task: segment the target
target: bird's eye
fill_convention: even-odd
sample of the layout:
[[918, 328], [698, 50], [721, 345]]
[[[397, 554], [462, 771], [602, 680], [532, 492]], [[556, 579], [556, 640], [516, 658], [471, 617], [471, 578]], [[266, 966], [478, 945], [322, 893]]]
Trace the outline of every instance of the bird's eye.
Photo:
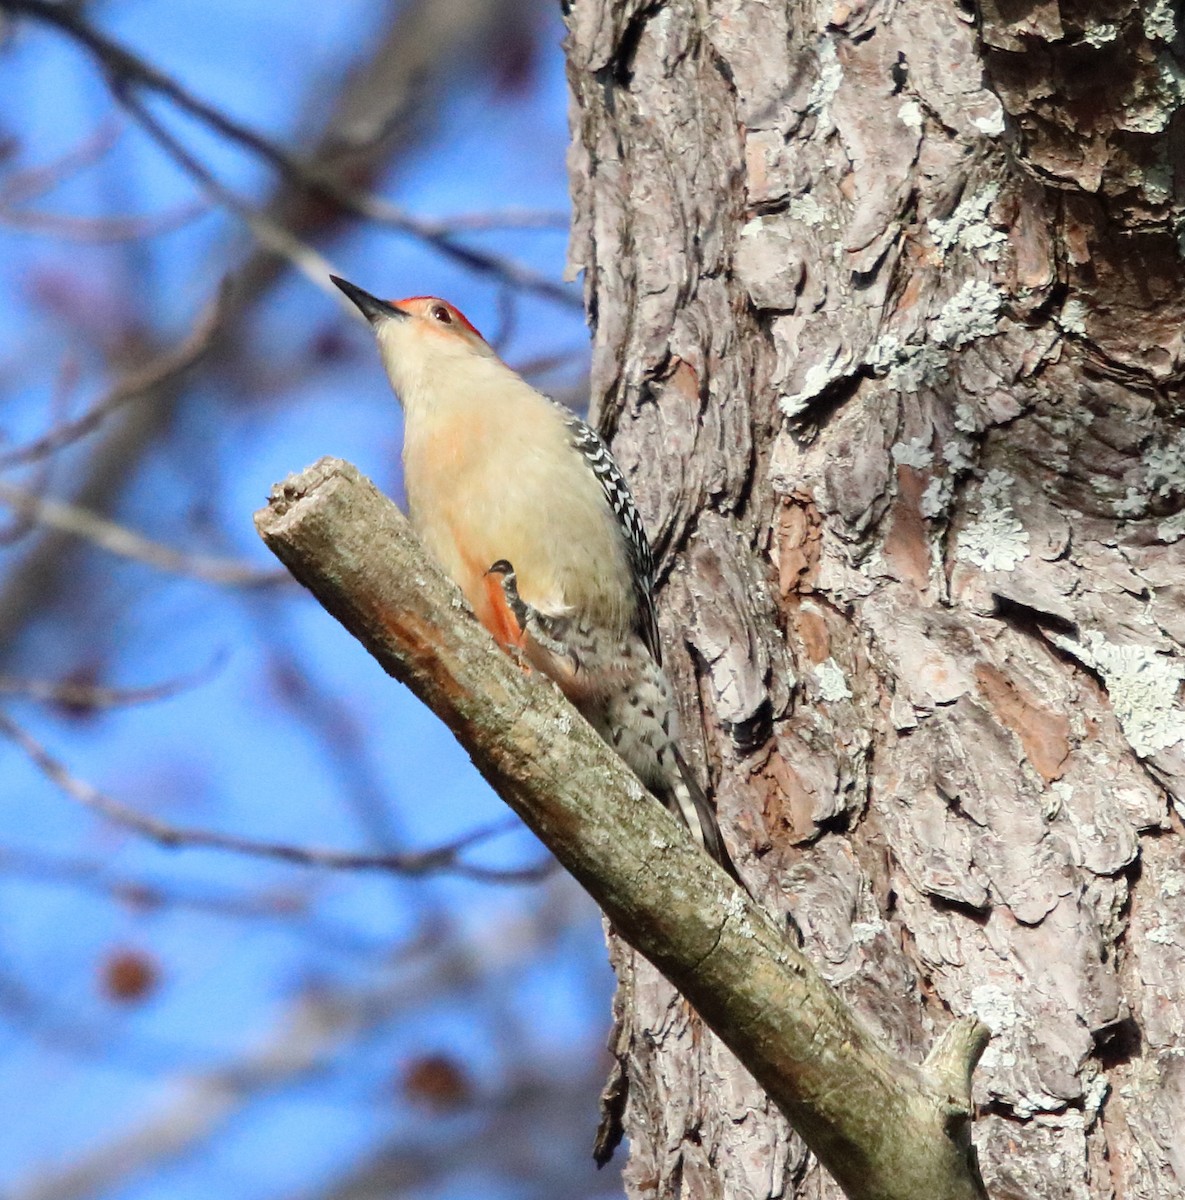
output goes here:
[[430, 315], [436, 320], [444, 324], [451, 324], [452, 318], [448, 308], [441, 303], [432, 307]]

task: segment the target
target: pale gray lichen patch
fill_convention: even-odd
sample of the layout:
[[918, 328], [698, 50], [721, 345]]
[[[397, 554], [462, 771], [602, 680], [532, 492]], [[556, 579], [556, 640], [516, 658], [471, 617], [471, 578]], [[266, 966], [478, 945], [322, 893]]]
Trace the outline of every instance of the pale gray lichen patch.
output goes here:
[[1153, 0], [1143, 14], [1144, 32], [1149, 39], [1156, 39], [1166, 42], [1174, 42], [1177, 32], [1174, 0]]
[[830, 37], [824, 37], [819, 44], [817, 54], [819, 72], [807, 99], [808, 111], [818, 114], [824, 124], [831, 124], [830, 105], [843, 81], [843, 70], [838, 58], [835, 42]]
[[983, 281], [970, 281], [945, 303], [930, 325], [933, 342], [925, 344], [907, 343], [891, 332], [882, 334], [866, 353], [865, 362], [874, 372], [883, 373], [890, 386], [901, 391], [915, 391], [922, 386], [940, 382], [949, 375], [950, 366], [948, 350], [961, 348], [972, 341], [995, 333], [1003, 300], [1002, 292]]
[[1102, 676], [1114, 711], [1126, 738], [1137, 755], [1146, 756], [1168, 749], [1185, 739], [1185, 711], [1176, 701], [1185, 676], [1185, 662], [1143, 646], [1113, 644], [1096, 631], [1091, 631], [1082, 642], [1076, 643], [1067, 638], [1058, 639], [1070, 652], [1074, 653]]
[[[970, 442], [960, 438], [954, 438], [941, 445], [941, 457], [949, 469], [948, 473], [934, 475], [929, 481], [920, 498], [919, 505], [921, 514], [928, 519], [938, 518], [945, 513], [953, 495], [955, 478], [972, 469], [974, 465], [967, 453], [971, 446]], [[956, 413], [955, 427], [962, 429], [958, 412], [970, 414], [971, 410], [965, 405], [960, 405]], [[936, 545], [935, 554], [939, 552]]]
[[1146, 499], [1137, 489], [1129, 487], [1124, 496], [1117, 501], [1114, 506], [1115, 514], [1120, 517], [1129, 517], [1138, 515], [1146, 509]]
[[1084, 336], [1086, 332], [1085, 318], [1089, 310], [1083, 301], [1076, 299], [1070, 299], [1063, 305], [1058, 322], [1064, 331]]
[[978, 1072], [980, 1077], [989, 1078], [1000, 1072], [1005, 1072], [1014, 1070], [1017, 1064], [1017, 1057], [1015, 1053], [1004, 1049], [998, 1043], [992, 1043], [984, 1052], [980, 1060]]
[[938, 382], [946, 378], [949, 372], [949, 359], [946, 352], [935, 346], [904, 343], [894, 334], [886, 334], [870, 349], [867, 361], [874, 370], [883, 370], [889, 386], [904, 392], [917, 391], [921, 386]]
[[944, 513], [953, 493], [953, 486], [948, 476], [934, 476], [929, 482], [921, 497], [919, 504], [920, 510], [923, 516], [930, 519], [937, 518]]
[[848, 686], [842, 670], [832, 657], [814, 667], [814, 674], [818, 685], [821, 698], [829, 703], [853, 698]]
[[971, 442], [958, 439], [953, 439], [943, 447], [943, 457], [952, 472], [960, 473], [968, 471], [974, 467], [974, 463], [968, 453], [971, 448]]
[[857, 921], [852, 923], [850, 932], [853, 942], [860, 944], [865, 944], [873, 941], [888, 928], [880, 919], [871, 921]]
[[1072, 785], [1064, 781], [1055, 781], [1050, 787], [1046, 803], [1044, 807], [1044, 814], [1048, 820], [1052, 820], [1072, 801], [1074, 794], [1074, 789]]
[[998, 261], [1002, 246], [1007, 240], [1005, 233], [993, 227], [987, 220], [988, 212], [998, 196], [999, 186], [993, 182], [977, 193], [962, 200], [951, 215], [945, 219], [932, 218], [926, 223], [937, 248], [944, 254], [957, 245], [979, 254], [983, 260], [993, 262]]
[[998, 318], [1003, 302], [1003, 293], [984, 280], [970, 280], [946, 303], [931, 323], [931, 330], [936, 341], [953, 349], [958, 349], [977, 339], [989, 336], [997, 332]]
[[[726, 919], [746, 918], [746, 902], [741, 893], [736, 889], [731, 889], [725, 899], [724, 907]], [[753, 936], [751, 926], [746, 932], [748, 936]], [[746, 920], [744, 925], [749, 925]]]
[[1017, 1024], [1021, 1014], [1013, 997], [998, 986], [987, 984], [973, 988], [970, 999], [971, 1011], [992, 1031], [993, 1035], [998, 1035], [1011, 1029]]
[[1154, 446], [1146, 453], [1144, 464], [1146, 486], [1155, 495], [1165, 497], [1185, 491], [1185, 433], [1181, 433], [1174, 441]]
[[1185, 509], [1161, 522], [1157, 525], [1156, 534], [1158, 540], [1170, 544], [1182, 539], [1185, 535]]
[[1166, 160], [1147, 167], [1143, 172], [1140, 183], [1147, 201], [1156, 204], [1166, 203], [1172, 199], [1174, 188], [1174, 177], [1172, 165]]
[[883, 333], [870, 348], [866, 356], [866, 363], [874, 370], [888, 370], [902, 361], [918, 348], [903, 343], [895, 333]]
[[844, 369], [838, 365], [838, 350], [828, 363], [813, 363], [805, 372], [799, 392], [782, 398], [779, 405], [782, 412], [787, 418], [793, 419], [801, 415], [829, 384], [843, 375]]
[[809, 192], [791, 199], [785, 209], [787, 216], [810, 226], [819, 226], [824, 223], [826, 216], [825, 211], [816, 198]]
[[909, 99], [902, 103], [897, 112], [897, 116], [908, 128], [920, 133], [923, 127], [923, 113], [921, 107], [915, 100]]
[[663, 835], [652, 831], [649, 836], [648, 841], [649, 846], [661, 852], [669, 852], [671, 848], [671, 841]]
[[989, 93], [986, 98], [989, 108], [987, 113], [975, 117], [972, 121], [973, 126], [980, 132], [990, 137], [996, 137], [1004, 133], [1006, 127], [1003, 107], [998, 98]]
[[[1080, 1123], [1082, 1119], [1079, 1113], [1063, 1112], [1066, 1102], [1062, 1097], [1039, 1091], [1019, 1094], [1012, 1102], [1012, 1111], [1018, 1119], [1027, 1120], [1040, 1113], [1061, 1113], [1060, 1124], [1070, 1125], [1076, 1122]], [[1057, 1174], [1062, 1157], [1054, 1152], [1049, 1159], [1050, 1170]]]
[[1155, 81], [1149, 88], [1139, 84], [1139, 90], [1133, 92], [1125, 106], [1118, 110], [1120, 116], [1117, 123], [1120, 128], [1136, 133], [1155, 134], [1164, 130], [1185, 96], [1185, 72], [1171, 54], [1162, 54], [1158, 60]]
[[1093, 46], [1098, 47], [1106, 45], [1115, 40], [1119, 32], [1119, 27], [1116, 23], [1098, 22], [1087, 26], [1083, 34], [1083, 41]]
[[1008, 498], [1012, 480], [1005, 471], [994, 469], [987, 474], [979, 490], [979, 513], [976, 520], [959, 533], [956, 545], [956, 558], [986, 571], [1011, 571], [1029, 555], [1029, 535], [1015, 515]]
[[1083, 1094], [1084, 1111], [1087, 1117], [1094, 1118], [1100, 1110], [1104, 1101], [1110, 1090], [1110, 1084], [1106, 1074], [1093, 1063], [1088, 1060], [1083, 1066], [1082, 1074], [1086, 1085]]
[[895, 443], [891, 449], [892, 458], [895, 463], [921, 469], [929, 467], [933, 461], [933, 455], [928, 446], [929, 439], [924, 437], [917, 437], [907, 443], [901, 442]]
[[978, 433], [979, 423], [975, 411], [971, 406], [964, 402], [956, 404], [954, 419], [954, 425], [957, 430], [967, 433]]

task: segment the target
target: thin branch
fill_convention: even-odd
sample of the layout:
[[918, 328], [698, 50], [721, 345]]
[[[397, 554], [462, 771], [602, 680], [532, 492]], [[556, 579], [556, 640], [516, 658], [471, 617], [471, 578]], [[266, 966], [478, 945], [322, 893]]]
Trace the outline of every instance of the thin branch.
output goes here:
[[0, 732], [19, 747], [35, 766], [66, 795], [85, 808], [168, 848], [206, 848], [311, 867], [341, 870], [385, 871], [415, 877], [436, 873], [450, 873], [489, 883], [534, 883], [546, 877], [552, 868], [548, 862], [517, 869], [488, 868], [461, 861], [459, 854], [476, 844], [508, 831], [506, 822], [479, 828], [447, 844], [427, 850], [401, 853], [371, 854], [270, 842], [174, 824], [130, 807], [75, 776], [37, 740], [9, 716], [0, 711]]
[[[328, 96], [316, 85], [306, 98], [324, 118], [322, 132], [301, 155], [317, 170], [350, 185], [378, 175], [418, 138], [416, 116], [454, 73], [475, 33], [480, 39], [497, 28], [505, 0], [410, 0], [386, 8], [356, 62], [335, 81]], [[135, 475], [135, 464], [161, 433], [189, 378], [185, 374], [166, 379], [118, 409], [70, 464], [69, 478], [61, 480], [62, 498], [109, 516], [117, 499]], [[23, 627], [63, 585], [80, 543], [47, 529], [25, 548], [0, 587], [0, 654], [14, 646]], [[154, 362], [166, 348], [163, 335], [151, 333], [155, 312], [143, 280], [130, 278], [126, 313], [115, 314], [121, 323], [120, 337], [104, 344], [116, 357], [115, 382]], [[247, 315], [281, 276], [282, 261], [261, 248], [247, 255], [235, 272], [222, 309], [222, 329], [243, 329]], [[281, 180], [268, 210], [287, 227], [330, 235], [347, 216], [338, 209]], [[0, 24], [13, 22], [0, 9]], [[215, 335], [212, 348], [226, 340]]]
[[355, 956], [375, 958], [391, 954], [390, 938], [366, 936], [347, 926], [325, 918], [311, 911], [311, 902], [288, 891], [241, 892], [219, 887], [114, 873], [106, 861], [53, 857], [25, 848], [0, 844], [0, 872], [6, 879], [27, 878], [35, 883], [75, 888], [107, 897], [118, 904], [143, 910], [184, 909], [234, 921], [246, 919], [286, 925], [292, 933], [321, 947]]
[[535, 229], [559, 231], [567, 231], [570, 223], [569, 214], [559, 211], [533, 210], [512, 208], [508, 209], [457, 215], [440, 219], [430, 224], [439, 235], [466, 232], [481, 232], [510, 229]]
[[108, 117], [86, 138], [49, 162], [19, 169], [9, 176], [0, 187], [0, 205], [7, 207], [23, 203], [47, 193], [99, 161], [113, 148], [122, 132], [120, 123]]
[[0, 452], [0, 469], [32, 462], [53, 454], [98, 429], [106, 418], [121, 407], [171, 382], [195, 364], [209, 349], [221, 326], [226, 292], [224, 287], [199, 315], [192, 328], [180, 344], [154, 358], [144, 366], [121, 379], [103, 397], [77, 418], [56, 424], [43, 435], [23, 445]]
[[101, 244], [143, 240], [174, 232], [209, 212], [209, 205], [202, 202], [192, 202], [168, 212], [152, 215], [108, 217], [85, 217], [56, 214], [0, 206], [0, 225], [11, 230], [69, 241]]
[[17, 677], [0, 672], [0, 694], [28, 699], [80, 711], [99, 711], [159, 702], [192, 689], [204, 678], [213, 673], [214, 665], [193, 674], [142, 688], [114, 688], [72, 679], [54, 680]]
[[328, 260], [290, 231], [244, 201], [224, 185], [176, 138], [165, 127], [121, 80], [111, 85], [115, 98], [160, 147], [188, 174], [198, 183], [207, 196], [243, 221], [253, 235], [265, 249], [287, 261], [316, 287], [340, 301], [341, 297], [328, 279], [333, 270]]
[[[80, 368], [77, 356], [72, 351], [67, 350], [57, 373], [49, 407], [50, 422], [55, 425], [61, 421], [69, 410], [70, 398], [79, 381]], [[20, 512], [13, 515], [7, 528], [0, 530], [0, 546], [11, 545], [23, 539], [37, 527], [36, 518], [30, 512]], [[53, 459], [46, 458], [34, 464], [27, 481], [28, 490], [39, 496], [49, 488], [53, 473]]]
[[390, 202], [343, 186], [320, 173], [255, 130], [190, 93], [176, 81], [90, 25], [77, 9], [44, 0], [0, 0], [0, 10], [28, 16], [55, 26], [88, 49], [105, 70], [114, 93], [134, 85], [164, 96], [190, 115], [265, 161], [290, 183], [326, 199], [346, 211], [413, 236], [462, 265], [479, 273], [487, 274], [571, 308], [582, 308], [582, 299], [572, 289], [511, 260], [461, 244], [436, 223], [415, 218]]
[[454, 586], [426, 556], [401, 513], [349, 464], [328, 458], [276, 488], [255, 522], [268, 546], [389, 672], [407, 685], [449, 725], [487, 779], [599, 904], [623, 938], [665, 974], [761, 1084], [852, 1200], [987, 1200], [967, 1142], [971, 1097], [951, 1094], [950, 1085], [960, 1074], [949, 1061], [949, 1050], [963, 1046], [968, 1081], [981, 1026], [968, 1022], [975, 1035], [953, 1037], [941, 1055], [940, 1077], [901, 1058], [879, 1043], [787, 939], [782, 928], [709, 859], [545, 679], [525, 675], [477, 624]]
[[0, 504], [5, 504], [21, 515], [37, 522], [84, 539], [115, 555], [144, 563], [166, 572], [185, 576], [220, 585], [253, 587], [278, 585], [286, 580], [283, 572], [261, 569], [227, 559], [180, 552], [144, 537], [110, 520], [78, 506], [36, 494], [0, 480]]

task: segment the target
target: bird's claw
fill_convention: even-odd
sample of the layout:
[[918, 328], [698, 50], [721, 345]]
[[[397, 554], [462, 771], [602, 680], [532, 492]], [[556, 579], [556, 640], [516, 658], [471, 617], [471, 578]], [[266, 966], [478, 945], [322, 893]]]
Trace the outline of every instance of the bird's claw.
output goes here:
[[501, 559], [490, 565], [485, 574], [499, 576], [503, 595], [512, 616], [518, 627], [517, 633], [513, 639], [500, 640], [504, 650], [525, 673], [531, 673], [531, 667], [527, 660], [525, 652], [525, 641], [530, 610], [518, 593], [516, 572], [509, 560]]
[[517, 586], [517, 577], [513, 566], [508, 560], [502, 559], [495, 562], [487, 571], [487, 575], [497, 575], [501, 577], [501, 587], [509, 607], [521, 629], [526, 630], [530, 614], [530, 610], [519, 594]]
[[[508, 560], [500, 559], [489, 567], [486, 574], [501, 576], [501, 587], [509, 608], [523, 633], [557, 660], [570, 660], [573, 672], [578, 668], [578, 657], [565, 640], [566, 621], [546, 616], [522, 599], [517, 588], [517, 577], [514, 567]], [[521, 646], [516, 657], [524, 663]]]

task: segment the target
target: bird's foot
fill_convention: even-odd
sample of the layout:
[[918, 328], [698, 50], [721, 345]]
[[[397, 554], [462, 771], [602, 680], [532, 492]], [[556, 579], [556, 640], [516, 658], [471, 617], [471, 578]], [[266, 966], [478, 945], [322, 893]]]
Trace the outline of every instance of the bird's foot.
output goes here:
[[487, 574], [499, 576], [506, 603], [526, 638], [557, 662], [569, 662], [572, 672], [578, 667], [578, 657], [566, 638], [571, 624], [569, 618], [547, 616], [522, 599], [518, 590], [516, 573], [512, 564], [506, 560], [498, 560], [488, 569]]
[[488, 569], [485, 574], [499, 576], [503, 594], [510, 609], [521, 629], [526, 630], [530, 612], [529, 606], [522, 600], [517, 588], [517, 576], [513, 566], [508, 560], [501, 559], [495, 562]]

